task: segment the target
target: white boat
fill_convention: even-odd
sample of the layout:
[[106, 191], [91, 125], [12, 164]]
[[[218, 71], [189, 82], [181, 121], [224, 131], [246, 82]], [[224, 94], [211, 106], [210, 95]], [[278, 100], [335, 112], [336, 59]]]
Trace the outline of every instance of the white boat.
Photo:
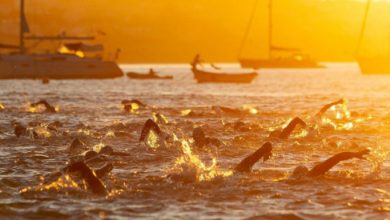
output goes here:
[[[102, 45], [88, 45], [78, 41], [93, 40], [95, 37], [78, 37], [62, 35], [54, 36], [36, 36], [32, 35], [26, 36], [26, 34], [30, 32], [27, 20], [24, 14], [24, 0], [20, 0], [20, 28], [19, 45], [14, 45], [0, 44], [0, 49], [11, 51], [7, 53], [0, 54], [0, 79], [35, 79], [39, 78], [56, 79], [97, 79], [122, 77], [123, 73], [115, 61], [103, 60], [99, 54], [95, 54], [91, 56], [84, 55], [92, 52], [101, 54], [104, 50]], [[26, 45], [25, 41], [70, 41], [71, 43], [64, 44], [61, 50], [56, 50], [52, 52], [36, 53], [32, 53]]]

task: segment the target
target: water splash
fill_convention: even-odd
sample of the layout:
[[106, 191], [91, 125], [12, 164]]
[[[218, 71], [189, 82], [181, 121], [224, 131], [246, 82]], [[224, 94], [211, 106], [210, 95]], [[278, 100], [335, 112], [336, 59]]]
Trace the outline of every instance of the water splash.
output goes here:
[[212, 158], [211, 165], [207, 165], [202, 161], [198, 155], [194, 155], [188, 141], [182, 139], [181, 144], [181, 149], [183, 154], [178, 158], [176, 160], [173, 168], [169, 171], [171, 174], [172, 179], [181, 181], [186, 182], [196, 182], [209, 181], [213, 180], [218, 177], [223, 177], [232, 175], [234, 173], [231, 171], [222, 171], [218, 169], [217, 162], [217, 158]]
[[370, 162], [371, 168], [372, 173], [377, 174], [379, 174], [381, 170], [383, 164], [386, 160], [389, 154], [389, 150], [382, 146], [383, 145], [379, 145], [375, 148], [371, 149], [370, 153], [367, 157], [367, 160]]
[[51, 137], [51, 134], [47, 128], [47, 125], [43, 125], [45, 126], [39, 126], [34, 128], [33, 131], [36, 134], [40, 137], [48, 138]]
[[91, 148], [95, 151], [98, 152], [100, 152], [102, 148], [106, 146], [104, 143], [100, 143], [95, 145]]
[[154, 150], [160, 147], [161, 146], [160, 142], [161, 142], [159, 135], [157, 134], [152, 130], [150, 130], [146, 138], [145, 144], [152, 149], [154, 149]]
[[259, 111], [255, 108], [249, 105], [243, 105], [242, 108], [243, 110], [249, 112], [251, 114], [256, 115], [258, 112]]
[[104, 136], [106, 138], [114, 138], [115, 137], [115, 133], [114, 132], [110, 130], [109, 132], [108, 130]]
[[182, 117], [190, 115], [192, 111], [191, 109], [185, 109], [181, 111], [181, 116], [184, 116]]

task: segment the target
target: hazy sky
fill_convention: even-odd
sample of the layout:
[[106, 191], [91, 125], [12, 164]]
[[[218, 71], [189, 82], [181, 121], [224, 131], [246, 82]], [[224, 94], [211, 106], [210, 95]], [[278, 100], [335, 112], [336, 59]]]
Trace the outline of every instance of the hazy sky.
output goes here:
[[[250, 13], [256, 0], [116, 0], [112, 1], [102, 0], [26, 0], [26, 13], [32, 33], [37, 34], [57, 34], [65, 30], [69, 34], [94, 34], [98, 31], [105, 31], [107, 35], [98, 37], [98, 41], [104, 42], [108, 53], [113, 51], [117, 48], [121, 48], [121, 62], [187, 62], [191, 60], [195, 53], [201, 53], [204, 58], [211, 61], [235, 61], [238, 57], [239, 46], [243, 39], [245, 29], [248, 24]], [[314, 57], [321, 60], [353, 60], [354, 53], [364, 11], [365, 1], [351, 0], [274, 0], [274, 44], [278, 46], [286, 46], [300, 48]], [[388, 3], [384, 1], [376, 1], [370, 12], [367, 32], [361, 52], [370, 55], [384, 54], [388, 52], [389, 44], [389, 10]], [[260, 57], [266, 54], [268, 30], [268, 1], [260, 0], [242, 57]], [[17, 43], [18, 31], [18, 0], [0, 0], [0, 43]], [[56, 43], [45, 45], [55, 47]]]

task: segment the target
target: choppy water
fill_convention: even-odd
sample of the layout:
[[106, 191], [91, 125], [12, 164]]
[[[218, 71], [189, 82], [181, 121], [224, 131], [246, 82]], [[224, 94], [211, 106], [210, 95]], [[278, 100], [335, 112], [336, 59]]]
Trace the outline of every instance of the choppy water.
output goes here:
[[[355, 65], [338, 64], [322, 70], [282, 70], [262, 71], [254, 83], [247, 85], [226, 84], [222, 85], [205, 84], [200, 86], [194, 82], [186, 66], [157, 66], [163, 74], [174, 74], [175, 81], [133, 81], [126, 78], [100, 81], [51, 81], [49, 85], [43, 85], [38, 81], [0, 81], [0, 101], [6, 107], [0, 114], [0, 218], [93, 218], [212, 219], [382, 219], [390, 218], [390, 162], [386, 153], [390, 150], [390, 76], [362, 76]], [[50, 186], [46, 176], [65, 166], [69, 158], [68, 148], [74, 137], [79, 137], [91, 148], [100, 143], [112, 145], [116, 151], [128, 152], [130, 156], [109, 157], [115, 168], [103, 181], [111, 193], [105, 197], [94, 195], [85, 188], [77, 176], [64, 177]], [[261, 146], [266, 140], [271, 130], [281, 126], [290, 118], [299, 116], [308, 121], [323, 105], [343, 97], [347, 99], [351, 118], [340, 120], [336, 119], [346, 112], [338, 107], [327, 114], [328, 120], [321, 124], [320, 133], [314, 136], [298, 134], [286, 141], [274, 140], [274, 156], [269, 161], [256, 163], [251, 174], [231, 174], [230, 170], [243, 158]], [[370, 146], [373, 152], [367, 161], [355, 159], [341, 163], [324, 176], [312, 179], [296, 179], [289, 177], [295, 167], [302, 164], [310, 167], [336, 153], [344, 151], [353, 151]], [[160, 126], [167, 132], [177, 136], [177, 141], [155, 149], [138, 142], [143, 124], [154, 112], [166, 115], [170, 124]], [[192, 131], [195, 126], [202, 126], [209, 136], [223, 140], [224, 146], [199, 149], [190, 144], [191, 152], [179, 143], [185, 140], [191, 142]], [[61, 109], [58, 114], [28, 112], [28, 104], [44, 98]], [[250, 105], [259, 111], [255, 114], [244, 113], [238, 116], [215, 113], [209, 108], [216, 105], [241, 109], [243, 105]], [[136, 98], [150, 106], [131, 113], [124, 113], [120, 105], [120, 100]], [[16, 121], [28, 126], [39, 134], [38, 138], [24, 136], [16, 139], [12, 124]], [[240, 120], [246, 123], [248, 129], [234, 129], [228, 124]], [[48, 130], [45, 125], [58, 120], [64, 125], [56, 130]], [[181, 110], [192, 109], [197, 115], [183, 116]], [[144, 67], [132, 67], [133, 70], [144, 70]], [[331, 122], [338, 123], [332, 127]]]

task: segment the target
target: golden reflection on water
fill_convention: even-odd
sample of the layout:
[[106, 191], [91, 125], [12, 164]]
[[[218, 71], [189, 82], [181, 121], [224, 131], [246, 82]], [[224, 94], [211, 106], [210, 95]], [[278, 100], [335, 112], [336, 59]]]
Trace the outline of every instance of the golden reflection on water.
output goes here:
[[218, 177], [225, 177], [230, 176], [234, 173], [231, 171], [223, 171], [218, 168], [217, 163], [217, 158], [213, 157], [210, 165], [206, 165], [198, 156], [193, 153], [191, 148], [189, 142], [185, 140], [181, 140], [181, 149], [183, 154], [175, 160], [174, 167], [168, 172], [170, 173], [180, 175], [183, 180], [193, 182], [210, 181]]
[[66, 190], [81, 190], [80, 186], [68, 175], [65, 175], [60, 177], [56, 180], [50, 183], [46, 184], [42, 182], [38, 185], [33, 187], [29, 186], [24, 188], [19, 191], [21, 193], [33, 192], [44, 191], [53, 191], [58, 192], [62, 191], [66, 192]]

